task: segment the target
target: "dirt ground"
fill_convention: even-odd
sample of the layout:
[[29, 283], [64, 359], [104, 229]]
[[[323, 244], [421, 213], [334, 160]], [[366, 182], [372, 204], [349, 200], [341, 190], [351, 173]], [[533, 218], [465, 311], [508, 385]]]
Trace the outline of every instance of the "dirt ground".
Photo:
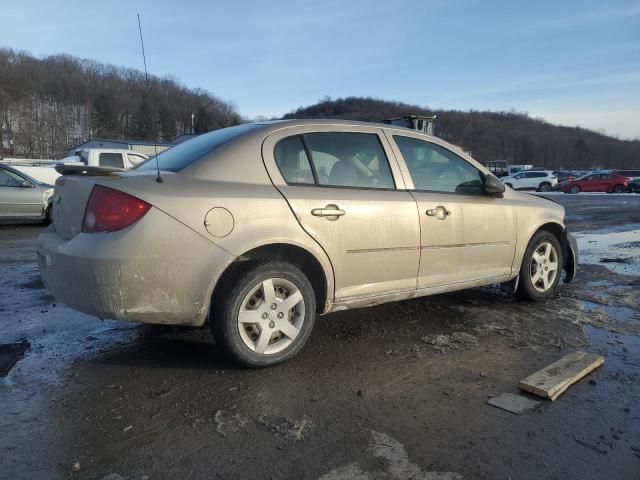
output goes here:
[[[55, 302], [40, 282], [33, 248], [41, 226], [0, 226], [0, 344], [26, 338], [32, 346], [7, 376], [0, 379], [0, 479], [78, 478], [87, 479], [241, 478], [346, 480], [385, 479], [640, 479], [640, 275], [640, 236], [633, 238], [640, 227], [640, 195], [549, 195], [567, 207], [568, 223], [588, 255], [575, 282], [561, 287], [556, 297], [544, 303], [519, 302], [495, 288], [484, 288], [321, 316], [306, 348], [298, 357], [278, 367], [256, 371], [238, 369], [220, 358], [207, 329], [183, 329], [99, 320], [73, 311]], [[604, 355], [607, 363], [574, 386], [554, 402], [544, 401], [539, 408], [518, 416], [486, 404], [488, 398], [505, 392], [518, 393], [517, 381], [577, 348]], [[616, 246], [615, 258], [599, 244], [612, 232], [627, 232], [632, 239]]]

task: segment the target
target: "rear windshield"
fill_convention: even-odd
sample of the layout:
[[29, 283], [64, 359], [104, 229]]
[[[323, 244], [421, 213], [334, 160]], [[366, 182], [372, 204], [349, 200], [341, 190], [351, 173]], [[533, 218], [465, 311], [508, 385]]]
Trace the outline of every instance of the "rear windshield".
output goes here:
[[[226, 143], [241, 135], [258, 127], [258, 124], [246, 124], [222, 129], [201, 135], [162, 152], [157, 155], [160, 170], [175, 172], [179, 171]], [[154, 156], [134, 168], [137, 170], [152, 170], [156, 169], [156, 156]]]

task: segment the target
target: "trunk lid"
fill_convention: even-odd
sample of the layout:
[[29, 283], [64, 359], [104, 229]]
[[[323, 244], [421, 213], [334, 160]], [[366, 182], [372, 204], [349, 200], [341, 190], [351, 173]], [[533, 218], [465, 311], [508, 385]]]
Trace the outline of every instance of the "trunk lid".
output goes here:
[[101, 177], [92, 175], [63, 175], [57, 179], [52, 200], [52, 218], [54, 227], [58, 235], [66, 239], [71, 239], [81, 232], [85, 209], [89, 196], [94, 185]]

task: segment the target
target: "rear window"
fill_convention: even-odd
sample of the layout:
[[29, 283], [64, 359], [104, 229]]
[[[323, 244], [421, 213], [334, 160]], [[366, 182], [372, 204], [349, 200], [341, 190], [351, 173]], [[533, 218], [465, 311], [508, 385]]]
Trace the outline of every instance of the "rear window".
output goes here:
[[99, 153], [99, 166], [106, 167], [124, 168], [123, 158], [121, 153], [114, 153]]
[[[222, 145], [245, 133], [257, 128], [260, 124], [246, 124], [232, 127], [230, 127], [218, 130], [201, 135], [162, 152], [157, 155], [160, 170], [167, 171], [176, 172], [181, 170], [203, 157]], [[134, 168], [137, 170], [152, 170], [156, 169], [156, 155]]]

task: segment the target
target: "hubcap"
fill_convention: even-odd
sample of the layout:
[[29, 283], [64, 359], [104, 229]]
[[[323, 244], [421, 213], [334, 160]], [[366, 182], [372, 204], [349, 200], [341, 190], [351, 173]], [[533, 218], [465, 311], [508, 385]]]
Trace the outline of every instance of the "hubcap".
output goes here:
[[237, 318], [239, 333], [243, 342], [248, 348], [257, 353], [267, 355], [278, 353], [288, 347], [298, 335], [304, 321], [305, 311], [304, 301], [300, 290], [291, 282], [283, 278], [270, 278], [254, 286], [243, 299]]
[[550, 242], [542, 242], [535, 250], [531, 259], [530, 272], [531, 283], [536, 290], [540, 292], [545, 292], [553, 285], [558, 273], [558, 256], [555, 248]]

